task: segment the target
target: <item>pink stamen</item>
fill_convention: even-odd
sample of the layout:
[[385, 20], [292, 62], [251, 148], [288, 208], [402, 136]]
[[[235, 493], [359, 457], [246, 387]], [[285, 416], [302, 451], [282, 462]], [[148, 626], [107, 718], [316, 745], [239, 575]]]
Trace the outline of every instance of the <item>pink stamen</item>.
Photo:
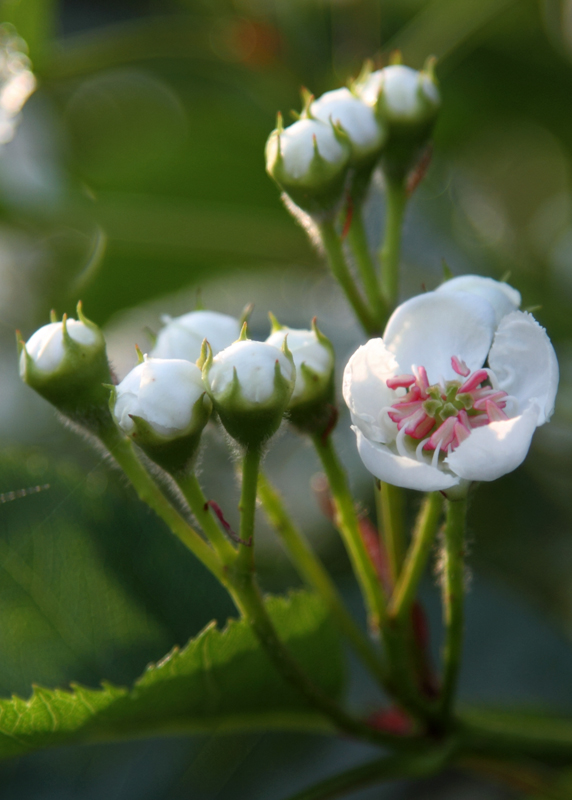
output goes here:
[[418, 440], [423, 439], [432, 429], [434, 427], [435, 421], [432, 417], [428, 416], [422, 408], [409, 418], [409, 422], [405, 428], [405, 433]]
[[483, 369], [474, 372], [461, 386], [458, 390], [458, 393], [469, 393], [476, 389], [481, 383], [488, 379], [488, 371]]
[[470, 374], [470, 370], [466, 363], [454, 355], [451, 359], [452, 368], [457, 374], [463, 377], [468, 377]]
[[503, 421], [508, 419], [507, 415], [504, 412], [496, 403], [487, 400], [486, 407], [486, 414], [488, 418], [489, 422]]
[[[460, 386], [458, 380], [430, 386], [426, 370], [423, 366], [413, 367], [413, 374], [403, 374], [387, 379], [387, 386], [394, 390], [402, 388], [407, 390], [387, 411], [389, 419], [396, 424], [401, 435], [406, 435], [420, 442], [417, 448], [418, 458], [421, 451], [433, 451], [432, 464], [436, 464], [440, 454], [452, 451], [470, 436], [472, 430], [496, 421], [509, 419], [504, 410], [508, 396], [506, 392], [493, 388], [488, 370], [481, 369], [471, 373], [467, 365], [458, 356], [452, 356], [451, 363], [454, 371], [465, 380]], [[460, 394], [464, 394], [463, 405], [469, 406], [470, 414], [455, 398]], [[443, 420], [446, 405], [449, 416]]]
[[398, 388], [407, 388], [415, 384], [416, 380], [415, 375], [406, 374], [391, 377], [385, 382], [390, 389], [394, 390]]
[[449, 417], [434, 431], [429, 440], [424, 446], [423, 450], [435, 450], [439, 446], [442, 451], [447, 450], [453, 442], [455, 435], [455, 427], [457, 424], [457, 417]]
[[422, 391], [426, 391], [430, 386], [426, 370], [423, 366], [417, 368], [418, 375], [417, 382], [419, 386]]

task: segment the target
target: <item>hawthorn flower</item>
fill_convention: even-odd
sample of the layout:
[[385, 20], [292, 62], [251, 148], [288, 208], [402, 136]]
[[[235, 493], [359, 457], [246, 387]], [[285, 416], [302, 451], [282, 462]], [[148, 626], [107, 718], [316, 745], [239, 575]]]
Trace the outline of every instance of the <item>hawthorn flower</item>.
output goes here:
[[279, 348], [267, 343], [241, 339], [213, 357], [210, 347], [203, 368], [203, 380], [223, 425], [231, 436], [246, 447], [258, 447], [278, 429], [294, 388], [296, 372], [292, 356], [285, 343]]
[[201, 429], [207, 420], [196, 421], [196, 405], [206, 393], [202, 380], [201, 370], [194, 364], [186, 360], [178, 359], [162, 359], [146, 357], [114, 388], [113, 414], [119, 426], [129, 435], [136, 433], [137, 420], [141, 420], [159, 436], [165, 439], [173, 439], [185, 434], [196, 427], [196, 423], [201, 422]]
[[390, 125], [399, 124], [421, 124], [433, 119], [440, 107], [440, 96], [434, 79], [430, 71], [417, 71], [399, 63], [371, 73], [358, 88], [359, 95], [364, 102], [377, 108], [380, 118]]
[[343, 396], [350, 410], [360, 455], [367, 469], [379, 479], [398, 486], [425, 491], [449, 490], [472, 481], [491, 481], [517, 468], [527, 455], [535, 428], [547, 422], [553, 411], [558, 382], [557, 357], [545, 331], [530, 314], [516, 310], [521, 297], [509, 286], [474, 275], [451, 280], [436, 291], [412, 298], [397, 308], [389, 321], [382, 338], [370, 340], [353, 354], [344, 373]]
[[102, 428], [112, 424], [107, 401], [108, 393], [104, 386], [112, 381], [109, 367], [104, 336], [97, 325], [84, 316], [80, 302], [77, 307], [78, 320], [70, 319], [65, 314], [61, 321], [57, 321], [53, 312], [52, 321], [37, 330], [25, 343], [18, 333], [19, 359], [19, 368], [21, 379], [69, 418], [95, 432], [100, 432]]
[[199, 358], [203, 340], [207, 338], [215, 354], [224, 349], [239, 338], [241, 323], [233, 317], [217, 312], [205, 310], [197, 310], [172, 319], [169, 315], [162, 315], [162, 321], [166, 324], [159, 332], [154, 346], [150, 354], [152, 358], [171, 359], [183, 359], [194, 362]]
[[280, 116], [277, 127], [270, 135], [265, 148], [266, 170], [284, 192], [301, 208], [309, 214], [330, 212], [337, 207], [342, 198], [351, 152], [347, 135], [330, 121], [324, 122], [317, 119], [304, 118], [283, 129]]
[[113, 415], [118, 426], [139, 445], [150, 458], [171, 473], [183, 472], [190, 464], [197, 451], [202, 431], [211, 413], [212, 405], [203, 383], [201, 370], [194, 364], [184, 359], [159, 359], [146, 357], [112, 391], [111, 405]]
[[345, 87], [325, 93], [310, 104], [308, 115], [325, 123], [332, 121], [341, 127], [348, 137], [352, 152], [352, 161], [357, 164], [374, 159], [379, 155], [387, 137], [386, 131], [376, 116], [373, 108]]

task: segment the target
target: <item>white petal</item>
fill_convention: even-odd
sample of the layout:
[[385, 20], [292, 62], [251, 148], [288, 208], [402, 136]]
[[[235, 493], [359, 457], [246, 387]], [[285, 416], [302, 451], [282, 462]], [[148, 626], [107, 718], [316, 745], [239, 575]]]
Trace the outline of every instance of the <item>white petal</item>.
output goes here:
[[388, 349], [395, 354], [401, 372], [410, 373], [413, 365], [426, 367], [430, 383], [435, 383], [442, 377], [447, 380], [458, 378], [451, 365], [451, 357], [456, 356], [463, 360], [472, 371], [484, 365], [495, 330], [495, 313], [490, 303], [480, 296], [463, 292], [430, 292], [412, 298], [398, 307], [389, 320], [383, 338]]
[[545, 331], [530, 314], [523, 312], [513, 312], [502, 320], [496, 333], [489, 357], [489, 364], [498, 379], [499, 387], [517, 399], [521, 412], [532, 402], [537, 404], [539, 409], [538, 425], [544, 424], [550, 417], [553, 412], [559, 377], [558, 363], [554, 349]]
[[436, 291], [443, 292], [464, 292], [477, 294], [487, 300], [492, 306], [495, 312], [497, 326], [504, 316], [518, 309], [521, 302], [521, 295], [517, 290], [505, 283], [497, 281], [491, 278], [475, 275], [463, 275], [447, 281], [440, 286]]
[[354, 427], [357, 438], [358, 451], [365, 466], [374, 476], [387, 483], [406, 488], [422, 491], [439, 491], [447, 489], [459, 484], [459, 479], [454, 475], [418, 461], [416, 459], [399, 456], [391, 452], [385, 445], [369, 441], [358, 428]]
[[295, 380], [295, 369], [285, 355], [278, 349], [270, 344], [249, 340], [235, 342], [215, 357], [206, 378], [213, 396], [218, 399], [233, 382], [235, 369], [238, 378], [243, 400], [255, 405], [263, 404], [274, 395], [275, 366], [278, 361], [282, 376], [293, 385]]
[[494, 480], [516, 469], [526, 457], [537, 422], [539, 410], [537, 406], [532, 406], [519, 416], [505, 421], [494, 422], [474, 430], [466, 440], [446, 458], [446, 462], [452, 471], [462, 478], [473, 481], [489, 481]]
[[381, 145], [385, 136], [372, 108], [345, 88], [324, 93], [319, 99], [312, 103], [311, 112], [317, 119], [325, 123], [332, 119], [334, 123], [339, 123], [344, 129], [353, 145], [363, 152], [376, 151]]
[[386, 349], [383, 339], [377, 338], [369, 341], [353, 354], [344, 371], [343, 380], [343, 394], [345, 402], [350, 410], [353, 423], [372, 441], [387, 442], [394, 439], [396, 427], [382, 410], [398, 400], [395, 391], [388, 388], [386, 383], [387, 379], [396, 375], [399, 371], [395, 356]]
[[307, 394], [306, 382], [301, 368], [303, 364], [325, 379], [329, 379], [334, 367], [334, 357], [332, 351], [320, 342], [315, 332], [311, 330], [292, 329], [286, 327], [274, 332], [267, 338], [266, 343], [280, 349], [286, 337], [288, 348], [292, 354], [296, 371], [296, 381], [291, 400], [295, 401]]
[[203, 339], [207, 339], [215, 355], [238, 339], [240, 332], [240, 325], [239, 321], [228, 315], [206, 310], [202, 310], [188, 313], [179, 317], [172, 319], [168, 317], [163, 318], [167, 324], [160, 331], [151, 354], [153, 358], [176, 359], [183, 359], [195, 362], [199, 357]]

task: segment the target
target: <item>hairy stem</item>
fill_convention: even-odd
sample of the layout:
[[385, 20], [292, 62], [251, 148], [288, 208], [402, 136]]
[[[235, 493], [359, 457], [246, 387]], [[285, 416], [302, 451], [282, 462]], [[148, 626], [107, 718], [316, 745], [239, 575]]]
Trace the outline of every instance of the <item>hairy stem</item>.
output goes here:
[[444, 536], [443, 595], [443, 604], [445, 628], [444, 664], [441, 703], [441, 717], [446, 725], [449, 721], [452, 713], [462, 654], [464, 621], [464, 544], [467, 500], [448, 501], [447, 515]]
[[412, 541], [401, 572], [393, 593], [388, 610], [388, 615], [403, 622], [408, 620], [416, 595], [419, 582], [424, 571], [435, 536], [441, 513], [443, 502], [441, 494], [437, 492], [431, 492], [425, 499], [419, 513], [413, 533]]
[[376, 480], [376, 501], [378, 521], [378, 525], [382, 533], [389, 564], [392, 583], [395, 586], [400, 574], [405, 552], [405, 534], [403, 522], [403, 490], [399, 487]]
[[362, 632], [346, 608], [333, 581], [321, 562], [312, 550], [304, 535], [294, 524], [284, 505], [281, 497], [265, 476], [261, 473], [258, 480], [259, 496], [265, 512], [287, 549], [292, 561], [305, 582], [321, 596], [329, 609], [333, 620], [342, 634], [348, 639], [357, 654], [375, 679], [383, 686], [385, 679], [385, 673], [379, 655], [366, 635]]
[[374, 565], [369, 556], [362, 537], [352, 495], [349, 488], [346, 474], [337, 456], [330, 436], [324, 441], [321, 436], [315, 435], [313, 439], [314, 445], [328, 479], [336, 513], [337, 525], [339, 529], [366, 602], [372, 630], [379, 631], [385, 618], [386, 612], [385, 597]]
[[362, 205], [354, 207], [351, 223], [348, 234], [348, 240], [355, 258], [363, 283], [366, 295], [372, 309], [379, 331], [383, 330], [387, 319], [387, 306], [381, 292], [376, 265], [368, 243], [363, 217]]
[[387, 305], [391, 309], [396, 305], [399, 289], [399, 266], [401, 247], [402, 226], [407, 202], [407, 194], [404, 180], [386, 176], [386, 185], [385, 189], [386, 207], [385, 227], [383, 243], [380, 251], [382, 291]]
[[332, 273], [342, 288], [365, 332], [369, 335], [377, 330], [377, 324], [358, 289], [347, 265], [340, 238], [332, 221], [326, 221], [319, 224], [322, 243], [327, 256]]
[[125, 473], [134, 487], [140, 499], [156, 512], [172, 531], [212, 573], [220, 582], [226, 585], [226, 579], [223, 567], [216, 553], [186, 521], [180, 515], [165, 496], [140, 461], [135, 452], [131, 440], [114, 428], [108, 430], [101, 435], [101, 440], [115, 460]]
[[177, 483], [195, 516], [197, 521], [217, 553], [222, 563], [228, 565], [232, 564], [237, 556], [237, 552], [221, 530], [210, 510], [205, 496], [195, 475], [193, 473], [174, 476]]

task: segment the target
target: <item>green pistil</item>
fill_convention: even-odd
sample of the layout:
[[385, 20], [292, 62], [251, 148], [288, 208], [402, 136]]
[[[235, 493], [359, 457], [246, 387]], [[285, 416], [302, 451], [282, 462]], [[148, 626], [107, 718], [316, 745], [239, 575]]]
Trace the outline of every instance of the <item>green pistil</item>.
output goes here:
[[458, 415], [458, 412], [464, 409], [469, 412], [472, 410], [473, 398], [470, 393], [457, 393], [462, 383], [456, 381], [451, 381], [446, 384], [444, 394], [441, 386], [437, 385], [430, 386], [427, 390], [429, 398], [423, 402], [423, 408], [426, 414], [435, 419], [436, 425], [440, 426], [447, 418]]

